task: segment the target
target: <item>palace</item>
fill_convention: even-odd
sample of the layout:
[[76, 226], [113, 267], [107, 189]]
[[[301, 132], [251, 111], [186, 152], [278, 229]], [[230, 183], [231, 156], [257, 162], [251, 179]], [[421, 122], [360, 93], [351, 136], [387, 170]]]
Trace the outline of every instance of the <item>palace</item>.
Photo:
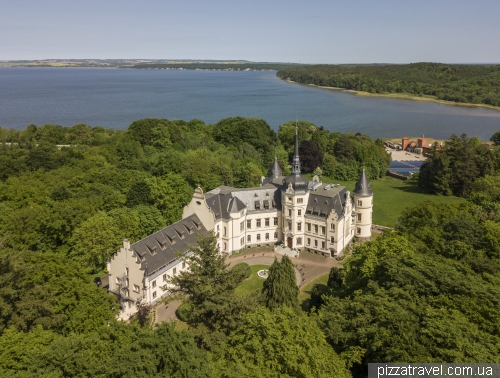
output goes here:
[[191, 202], [185, 206], [181, 220], [133, 244], [126, 239], [120, 249], [108, 262], [107, 267], [109, 274], [109, 291], [118, 296], [122, 310], [120, 317], [127, 320], [137, 309], [137, 304], [142, 301], [153, 303], [168, 294], [169, 278], [189, 268], [175, 252], [190, 254], [189, 245], [196, 245], [196, 234], [211, 230], [217, 235], [218, 247], [221, 253], [229, 255], [236, 251], [255, 246], [271, 246], [282, 244], [291, 249], [313, 251], [328, 257], [340, 256], [355, 236], [361, 239], [371, 238], [373, 195], [364, 168], [352, 194], [344, 187], [337, 184], [323, 185], [316, 175], [311, 182], [301, 175], [297, 134], [296, 136], [291, 175], [284, 177], [276, 157], [267, 177], [262, 177], [260, 186], [255, 188], [236, 188], [221, 186], [205, 193], [199, 187], [195, 190]]

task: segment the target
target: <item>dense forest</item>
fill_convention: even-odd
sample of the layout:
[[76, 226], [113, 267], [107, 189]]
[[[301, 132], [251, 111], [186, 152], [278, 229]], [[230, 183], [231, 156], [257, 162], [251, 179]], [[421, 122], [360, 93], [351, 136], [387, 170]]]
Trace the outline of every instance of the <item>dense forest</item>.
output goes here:
[[467, 65], [432, 63], [413, 63], [405, 65], [317, 65], [281, 68], [276, 75], [281, 78], [304, 84], [311, 84], [379, 94], [408, 94], [414, 96], [431, 96], [436, 99], [461, 103], [482, 104], [500, 107], [500, 65]]
[[127, 130], [119, 131], [84, 125], [65, 127], [53, 125], [29, 126], [24, 130], [0, 129], [0, 375], [22, 377], [41, 376], [60, 377], [359, 377], [366, 376], [367, 362], [452, 361], [500, 362], [500, 202], [500, 178], [486, 171], [472, 183], [465, 204], [451, 205], [426, 204], [404, 211], [396, 230], [355, 248], [353, 255], [344, 262], [344, 270], [332, 269], [327, 287], [314, 288], [310, 313], [299, 309], [291, 263], [285, 259], [274, 264], [262, 293], [242, 297], [233, 291], [246, 275], [244, 266], [228, 270], [217, 252], [211, 234], [199, 240], [190, 261], [192, 273], [176, 276], [177, 296], [189, 297], [184, 317], [190, 329], [180, 330], [170, 323], [153, 326], [141, 316], [130, 323], [116, 322], [117, 306], [115, 299], [93, 283], [93, 278], [104, 274], [104, 262], [126, 236], [134, 241], [179, 219], [196, 186], [208, 190], [223, 184], [239, 187], [258, 185], [276, 155], [286, 174], [297, 124], [304, 170], [337, 179], [357, 179], [364, 163], [371, 180], [384, 176], [389, 160], [382, 143], [361, 135], [331, 133], [306, 121], [285, 123], [276, 134], [264, 120], [235, 117], [207, 126], [201, 121], [171, 121], [164, 119], [146, 119], [133, 122]]

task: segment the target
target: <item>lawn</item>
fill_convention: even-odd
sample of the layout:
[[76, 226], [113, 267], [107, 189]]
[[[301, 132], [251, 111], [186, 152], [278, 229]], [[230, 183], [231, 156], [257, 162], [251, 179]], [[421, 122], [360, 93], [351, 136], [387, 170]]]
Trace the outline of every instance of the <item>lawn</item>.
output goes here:
[[246, 295], [257, 291], [261, 291], [263, 286], [264, 280], [258, 277], [257, 274], [258, 271], [264, 269], [269, 269], [270, 265], [251, 265], [252, 274], [249, 278], [245, 280], [235, 289], [235, 293], [242, 294]]
[[307, 312], [309, 311], [311, 290], [316, 283], [319, 285], [319, 288], [322, 293], [326, 293], [328, 278], [330, 273], [325, 273], [312, 281], [300, 289], [299, 295], [298, 297], [299, 303], [303, 311]]
[[[430, 201], [440, 203], [460, 203], [465, 202], [465, 199], [452, 196], [443, 196], [421, 193], [416, 182], [400, 180], [390, 177], [385, 177], [381, 179], [370, 181], [371, 187], [374, 194], [373, 200], [374, 204], [373, 211], [373, 224], [390, 227], [394, 227], [403, 210], [408, 207], [417, 205], [426, 201]], [[346, 181], [332, 180], [327, 177], [322, 177], [323, 183], [337, 183], [346, 187], [350, 191], [354, 190], [355, 185], [355, 181]]]

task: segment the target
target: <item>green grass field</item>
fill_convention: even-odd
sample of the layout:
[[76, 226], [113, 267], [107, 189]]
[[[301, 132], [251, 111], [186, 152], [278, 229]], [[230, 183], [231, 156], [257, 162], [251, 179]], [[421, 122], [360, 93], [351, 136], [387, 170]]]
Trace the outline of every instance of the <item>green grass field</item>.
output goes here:
[[325, 273], [312, 281], [300, 289], [298, 300], [302, 310], [308, 312], [309, 312], [311, 291], [314, 285], [318, 284], [320, 289], [322, 293], [326, 293], [328, 278], [330, 273]]
[[[427, 201], [450, 204], [451, 203], [460, 203], [465, 202], [465, 199], [452, 196], [440, 196], [429, 194], [421, 193], [416, 182], [399, 180], [391, 177], [385, 177], [382, 179], [370, 181], [371, 187], [374, 194], [373, 223], [379, 225], [390, 227], [394, 227], [400, 215], [405, 208], [414, 206]], [[346, 181], [332, 180], [327, 177], [322, 177], [323, 183], [337, 183], [342, 185], [352, 192], [355, 186], [355, 181]]]
[[247, 295], [256, 291], [261, 291], [263, 286], [264, 280], [258, 277], [257, 274], [258, 271], [264, 269], [269, 269], [270, 265], [251, 265], [252, 274], [249, 278], [245, 280], [235, 289], [235, 293]]

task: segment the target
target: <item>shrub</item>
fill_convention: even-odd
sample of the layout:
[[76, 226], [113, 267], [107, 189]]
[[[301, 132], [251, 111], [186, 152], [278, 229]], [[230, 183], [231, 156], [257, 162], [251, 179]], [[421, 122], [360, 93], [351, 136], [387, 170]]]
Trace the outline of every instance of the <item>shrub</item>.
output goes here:
[[241, 262], [233, 266], [232, 270], [235, 274], [235, 275], [240, 277], [240, 281], [244, 281], [243, 280], [248, 278], [251, 276], [252, 272], [250, 265], [244, 262]]
[[188, 301], [186, 301], [181, 303], [177, 310], [177, 316], [180, 320], [184, 322], [189, 323], [193, 309], [193, 305]]

